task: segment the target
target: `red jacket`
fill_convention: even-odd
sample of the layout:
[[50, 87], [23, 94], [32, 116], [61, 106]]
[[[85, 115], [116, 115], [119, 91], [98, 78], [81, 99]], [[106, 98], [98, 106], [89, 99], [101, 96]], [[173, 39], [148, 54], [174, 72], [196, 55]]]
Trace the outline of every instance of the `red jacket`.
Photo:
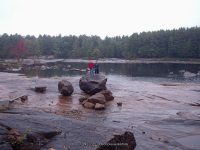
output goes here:
[[92, 62], [91, 61], [88, 65], [88, 66], [91, 70], [94, 66], [94, 63]]

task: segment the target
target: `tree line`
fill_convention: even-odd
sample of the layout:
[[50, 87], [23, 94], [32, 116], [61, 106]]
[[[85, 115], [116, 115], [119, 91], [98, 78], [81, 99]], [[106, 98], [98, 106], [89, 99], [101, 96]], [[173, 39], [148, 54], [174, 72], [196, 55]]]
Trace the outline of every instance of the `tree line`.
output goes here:
[[40, 35], [37, 37], [29, 35], [25, 36], [25, 37], [18, 34], [10, 35], [5, 33], [0, 36], [0, 58], [7, 58], [22, 57], [45, 56], [52, 55], [56, 58], [121, 58], [125, 59], [144, 58], [200, 58], [200, 27], [193, 27], [191, 28], [182, 28], [170, 30], [163, 30], [148, 32], [134, 33], [130, 36], [126, 36], [106, 37], [102, 39], [98, 36], [88, 36], [84, 35], [76, 36], [71, 35], [67, 36], [63, 36], [59, 35], [58, 36]]

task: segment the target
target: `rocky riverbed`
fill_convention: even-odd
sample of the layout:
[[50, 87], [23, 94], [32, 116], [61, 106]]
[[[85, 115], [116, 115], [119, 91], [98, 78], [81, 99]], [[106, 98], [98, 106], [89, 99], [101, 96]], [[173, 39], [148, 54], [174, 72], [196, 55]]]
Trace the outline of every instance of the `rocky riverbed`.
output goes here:
[[[19, 132], [24, 133], [27, 131], [33, 135], [37, 134], [40, 140], [36, 139], [38, 145], [45, 149], [53, 148], [57, 150], [68, 149], [72, 150], [87, 149], [96, 149], [97, 145], [105, 143], [109, 140], [116, 134], [121, 134], [126, 131], [130, 131], [134, 133], [137, 145], [135, 150], [142, 150], [151, 149], [155, 150], [172, 149], [180, 150], [199, 149], [200, 129], [199, 131], [200, 119], [200, 87], [199, 83], [191, 82], [187, 83], [164, 79], [156, 79], [154, 80], [142, 78], [135, 78], [123, 77], [115, 75], [109, 76], [108, 74], [107, 88], [112, 91], [115, 100], [106, 103], [106, 109], [98, 111], [87, 109], [81, 106], [78, 99], [86, 94], [79, 89], [79, 80], [81, 76], [65, 77], [38, 78], [34, 77], [29, 78], [22, 74], [6, 73], [0, 72], [0, 137], [1, 141], [0, 145], [0, 149], [6, 148], [9, 149], [9, 145], [3, 139], [9, 128], [16, 128]], [[69, 97], [62, 96], [57, 89], [57, 83], [63, 79], [70, 81], [74, 88], [74, 93]], [[46, 93], [37, 93], [29, 89], [37, 85], [47, 86]], [[28, 95], [28, 100], [24, 101], [16, 100], [9, 105], [8, 101], [23, 94]], [[121, 102], [122, 106], [116, 104]]]

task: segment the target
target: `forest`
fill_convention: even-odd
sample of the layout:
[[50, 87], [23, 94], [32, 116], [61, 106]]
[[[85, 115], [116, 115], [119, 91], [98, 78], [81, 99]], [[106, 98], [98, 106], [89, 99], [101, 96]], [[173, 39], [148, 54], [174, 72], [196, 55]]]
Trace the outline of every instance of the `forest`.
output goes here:
[[88, 36], [84, 35], [76, 36], [72, 35], [66, 36], [57, 35], [59, 36], [40, 35], [37, 37], [30, 35], [22, 36], [18, 34], [10, 35], [5, 33], [0, 36], [0, 59], [15, 58], [27, 58], [52, 55], [56, 58], [120, 58], [124, 59], [147, 58], [200, 58], [200, 27], [192, 27], [190, 28], [182, 28], [170, 30], [163, 30], [148, 32], [134, 33], [130, 36], [126, 36], [106, 37], [103, 39], [98, 36]]

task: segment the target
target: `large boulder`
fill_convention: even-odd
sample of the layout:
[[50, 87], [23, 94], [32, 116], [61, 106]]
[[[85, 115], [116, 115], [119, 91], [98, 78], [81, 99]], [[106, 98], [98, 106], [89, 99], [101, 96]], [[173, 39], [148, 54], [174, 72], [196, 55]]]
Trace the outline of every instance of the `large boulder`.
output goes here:
[[65, 96], [69, 96], [73, 93], [74, 89], [72, 85], [69, 81], [65, 80], [63, 80], [59, 82], [58, 85], [58, 89], [61, 94]]
[[80, 89], [84, 91], [86, 93], [92, 95], [106, 89], [106, 85], [107, 79], [105, 76], [97, 74], [98, 75], [91, 76], [87, 75], [89, 76], [84, 76], [80, 79], [79, 83]]
[[101, 104], [105, 104], [106, 102], [106, 100], [103, 94], [99, 93], [96, 93], [96, 94], [88, 98], [87, 101], [93, 103], [94, 104], [98, 103]]

